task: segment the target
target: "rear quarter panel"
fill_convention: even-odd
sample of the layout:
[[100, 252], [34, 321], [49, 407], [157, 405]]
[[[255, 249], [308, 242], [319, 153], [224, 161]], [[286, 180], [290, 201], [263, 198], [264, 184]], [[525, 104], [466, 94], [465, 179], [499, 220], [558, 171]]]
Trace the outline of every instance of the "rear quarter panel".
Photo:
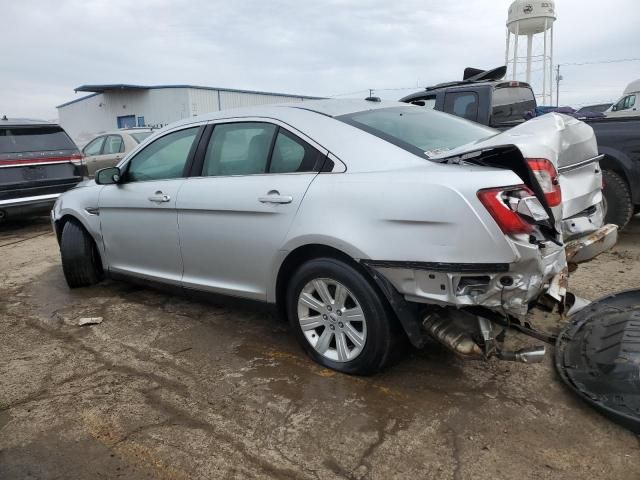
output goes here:
[[518, 253], [477, 198], [477, 191], [483, 188], [521, 184], [520, 179], [511, 171], [484, 167], [436, 164], [427, 161], [425, 167], [382, 172], [330, 174], [319, 174], [309, 188], [287, 237], [283, 250], [290, 251], [305, 244], [322, 244], [336, 248], [356, 259], [465, 263], [510, 263], [518, 260]]

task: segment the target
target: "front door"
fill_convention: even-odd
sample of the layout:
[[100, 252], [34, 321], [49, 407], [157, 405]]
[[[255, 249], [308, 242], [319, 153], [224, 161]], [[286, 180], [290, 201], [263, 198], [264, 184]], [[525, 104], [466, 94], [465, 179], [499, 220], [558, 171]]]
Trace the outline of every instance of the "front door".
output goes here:
[[183, 286], [190, 287], [265, 301], [268, 282], [279, 251], [309, 185], [316, 175], [317, 167], [324, 156], [303, 140], [273, 124], [257, 122], [239, 122], [216, 125], [207, 147], [202, 167], [201, 176], [187, 179], [180, 192], [177, 204], [181, 247], [184, 265]]
[[176, 205], [176, 199], [181, 186], [185, 181], [184, 175], [199, 128], [193, 127], [172, 132], [160, 137], [138, 153], [122, 168], [122, 183], [104, 186], [99, 199], [99, 213], [107, 263], [110, 271], [131, 274], [145, 278], [179, 284], [182, 274], [182, 264], [179, 244]]
[[124, 142], [121, 135], [108, 135], [105, 139], [100, 153], [86, 158], [87, 168], [89, 176], [94, 176], [96, 171], [105, 168], [117, 165], [124, 155]]

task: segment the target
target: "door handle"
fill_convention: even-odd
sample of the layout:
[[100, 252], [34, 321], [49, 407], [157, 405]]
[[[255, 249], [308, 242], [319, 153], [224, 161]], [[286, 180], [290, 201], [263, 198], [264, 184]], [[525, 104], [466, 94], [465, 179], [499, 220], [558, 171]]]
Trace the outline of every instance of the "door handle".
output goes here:
[[274, 190], [268, 192], [267, 196], [259, 197], [258, 199], [261, 203], [282, 204], [287, 204], [291, 203], [293, 199], [292, 196], [280, 195], [278, 191]]
[[149, 201], [159, 203], [164, 203], [169, 202], [171, 197], [170, 196], [165, 194], [164, 195], [162, 191], [158, 191], [154, 193], [156, 194], [149, 197], [148, 198]]

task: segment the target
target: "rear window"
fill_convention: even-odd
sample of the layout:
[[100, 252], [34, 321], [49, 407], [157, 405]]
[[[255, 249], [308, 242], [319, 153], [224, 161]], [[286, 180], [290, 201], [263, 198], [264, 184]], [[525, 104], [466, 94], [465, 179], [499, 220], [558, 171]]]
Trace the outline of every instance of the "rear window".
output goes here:
[[60, 126], [44, 126], [42, 127], [16, 127], [0, 128], [0, 153], [16, 153], [60, 150], [77, 150], [76, 146]]
[[346, 115], [337, 118], [343, 121], [418, 155], [430, 157], [465, 144], [483, 139], [494, 135], [499, 132], [493, 129], [447, 114], [419, 107], [411, 107], [407, 106], [369, 110]]
[[139, 132], [137, 133], [132, 133], [130, 134], [133, 139], [138, 143], [142, 143], [141, 142], [152, 134], [152, 132]]
[[494, 89], [492, 100], [492, 124], [496, 124], [508, 122], [516, 122], [523, 121], [525, 112], [535, 109], [536, 105], [536, 101], [533, 93], [531, 89], [526, 87], [503, 87]]

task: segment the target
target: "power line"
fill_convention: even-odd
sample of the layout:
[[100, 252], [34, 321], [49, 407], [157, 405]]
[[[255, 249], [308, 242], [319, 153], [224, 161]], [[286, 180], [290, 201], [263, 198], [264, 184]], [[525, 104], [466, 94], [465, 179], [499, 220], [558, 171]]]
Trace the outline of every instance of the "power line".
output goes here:
[[640, 58], [628, 58], [624, 59], [618, 59], [606, 60], [586, 62], [576, 63], [562, 63], [561, 66], [575, 66], [590, 65], [601, 64], [620, 63], [625, 62], [640, 61]]

